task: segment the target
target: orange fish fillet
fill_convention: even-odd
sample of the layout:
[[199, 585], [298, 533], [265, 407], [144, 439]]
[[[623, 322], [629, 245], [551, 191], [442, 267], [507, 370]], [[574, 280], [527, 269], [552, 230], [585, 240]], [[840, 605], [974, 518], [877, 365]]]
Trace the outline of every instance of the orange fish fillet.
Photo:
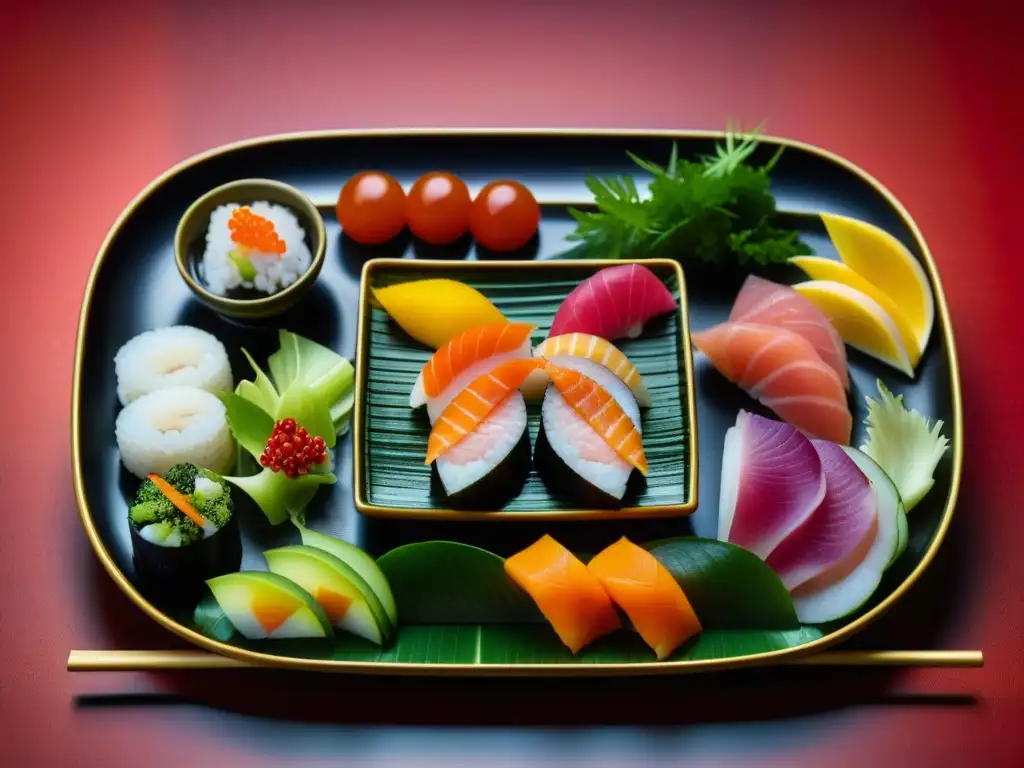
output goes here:
[[478, 361], [490, 356], [513, 351], [522, 346], [536, 326], [525, 323], [507, 323], [498, 325], [486, 325], [472, 328], [454, 338], [434, 353], [422, 371], [423, 388], [427, 397], [434, 397], [440, 394], [459, 373]]
[[531, 596], [560, 639], [574, 654], [596, 639], [621, 628], [621, 621], [609, 596], [598, 580], [578, 558], [547, 534], [529, 547], [505, 560], [505, 572]]
[[597, 577], [614, 602], [624, 611], [642, 638], [655, 652], [659, 660], [667, 658], [686, 640], [702, 631], [701, 624], [681, 587], [664, 566], [649, 552], [623, 537], [594, 557], [587, 566], [588, 570]]
[[648, 469], [640, 432], [610, 393], [593, 380], [575, 371], [548, 363], [545, 369], [552, 382], [567, 404], [597, 432], [620, 457], [646, 475]]
[[602, 365], [612, 371], [633, 393], [641, 407], [649, 407], [651, 403], [650, 394], [636, 366], [612, 343], [600, 337], [582, 333], [570, 333], [548, 338], [534, 349], [534, 354], [540, 357], [551, 358], [557, 355], [566, 355], [585, 358]]
[[532, 372], [545, 367], [545, 362], [540, 359], [525, 358], [508, 361], [499, 365], [476, 379], [453, 399], [434, 424], [428, 440], [427, 453], [425, 464], [430, 465], [446, 451], [475, 430], [500, 403], [512, 392], [518, 389]]
[[809, 436], [848, 445], [852, 428], [852, 416], [849, 409], [845, 387], [834, 369], [823, 361], [811, 343], [800, 335], [778, 327], [753, 323], [726, 322], [691, 334], [692, 343], [706, 355], [719, 372], [754, 398]]

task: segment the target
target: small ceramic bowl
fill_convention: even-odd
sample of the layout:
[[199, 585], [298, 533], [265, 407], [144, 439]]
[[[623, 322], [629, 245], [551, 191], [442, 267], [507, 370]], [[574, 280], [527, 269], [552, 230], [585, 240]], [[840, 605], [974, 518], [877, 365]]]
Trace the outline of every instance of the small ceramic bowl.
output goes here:
[[[315, 205], [297, 189], [283, 183], [266, 179], [241, 179], [215, 188], [198, 199], [188, 208], [178, 224], [174, 241], [175, 259], [179, 273], [194, 295], [202, 302], [218, 313], [238, 319], [261, 319], [280, 314], [292, 307], [310, 291], [319, 275], [325, 258], [326, 232], [323, 220]], [[306, 233], [306, 243], [312, 256], [310, 267], [295, 282], [273, 295], [261, 295], [254, 291], [239, 290], [240, 296], [225, 296], [214, 293], [203, 284], [199, 267], [205, 248], [205, 238], [211, 214], [217, 207], [227, 204], [248, 205], [257, 201], [263, 201], [287, 207], [295, 214]]]

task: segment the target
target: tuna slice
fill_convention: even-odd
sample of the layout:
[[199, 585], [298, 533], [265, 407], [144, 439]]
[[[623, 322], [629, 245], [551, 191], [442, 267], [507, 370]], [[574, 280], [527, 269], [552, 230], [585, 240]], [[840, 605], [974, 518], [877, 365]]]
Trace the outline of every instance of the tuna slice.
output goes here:
[[875, 538], [877, 527], [878, 505], [875, 488], [842, 447], [832, 443], [816, 440], [811, 442], [820, 459], [826, 482], [824, 498], [813, 514], [784, 540], [767, 558], [767, 562], [779, 575], [787, 589], [791, 591], [813, 579], [822, 578], [830, 582], [836, 575], [849, 573], [856, 564], [862, 561]]
[[807, 521], [825, 498], [826, 482], [821, 460], [811, 441], [791, 425], [741, 411], [735, 425], [726, 432], [722, 467], [718, 538], [740, 546], [765, 559], [794, 531]]
[[584, 333], [610, 340], [639, 337], [645, 323], [653, 317], [676, 310], [676, 302], [662, 281], [648, 268], [639, 264], [625, 264], [600, 270], [575, 288], [566, 298], [555, 315], [549, 337], [572, 333]]
[[735, 301], [728, 320], [732, 322], [755, 323], [783, 328], [803, 337], [812, 345], [822, 361], [835, 371], [845, 389], [849, 389], [849, 377], [845, 347], [838, 332], [814, 303], [791, 288], [756, 276], [751, 275], [745, 281]]
[[852, 426], [852, 419], [843, 385], [835, 371], [823, 362], [814, 348], [804, 337], [782, 328], [763, 324], [726, 322], [692, 334], [693, 343], [725, 377], [808, 436], [849, 445]]

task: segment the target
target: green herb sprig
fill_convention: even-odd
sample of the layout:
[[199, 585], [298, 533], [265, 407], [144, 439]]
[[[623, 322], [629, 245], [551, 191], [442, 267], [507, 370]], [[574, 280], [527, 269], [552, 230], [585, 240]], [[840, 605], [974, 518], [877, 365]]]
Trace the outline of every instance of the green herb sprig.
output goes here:
[[585, 182], [593, 195], [597, 211], [569, 210], [578, 226], [568, 239], [583, 244], [570, 252], [577, 257], [618, 259], [666, 257], [712, 263], [767, 264], [784, 262], [791, 257], [812, 253], [799, 238], [799, 232], [776, 225], [776, 202], [771, 192], [769, 174], [782, 154], [782, 146], [768, 162], [756, 168], [747, 162], [757, 146], [760, 126], [743, 136], [728, 128], [724, 142], [716, 145], [714, 154], [695, 161], [679, 160], [677, 144], [673, 144], [668, 163], [663, 167], [626, 152], [634, 163], [652, 175], [647, 199], [642, 199], [633, 177], [626, 175], [600, 178], [590, 175]]

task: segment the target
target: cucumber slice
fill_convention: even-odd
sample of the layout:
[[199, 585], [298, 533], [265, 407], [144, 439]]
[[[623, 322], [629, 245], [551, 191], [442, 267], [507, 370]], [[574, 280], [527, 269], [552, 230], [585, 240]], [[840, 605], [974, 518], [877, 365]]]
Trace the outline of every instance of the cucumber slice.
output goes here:
[[281, 639], [330, 637], [334, 632], [325, 613], [309, 594], [294, 582], [280, 575], [261, 571], [244, 571], [231, 573], [208, 580], [207, 584], [224, 613], [239, 632], [248, 639]]
[[324, 611], [334, 627], [364, 638], [378, 645], [382, 645], [391, 640], [391, 626], [377, 596], [365, 581], [343, 561], [326, 551], [305, 545], [294, 545], [266, 551], [264, 554], [271, 572], [292, 580], [312, 596]]
[[398, 622], [396, 602], [388, 580], [376, 562], [368, 553], [344, 540], [311, 530], [294, 521], [300, 532], [303, 544], [328, 552], [341, 560], [359, 575], [370, 587], [377, 597], [391, 626], [392, 633], [397, 630]]
[[[799, 620], [806, 624], [818, 624], [833, 621], [849, 615], [865, 604], [878, 587], [884, 572], [900, 553], [901, 539], [900, 517], [906, 515], [897, 488], [880, 467], [869, 456], [854, 448], [843, 446], [846, 452], [873, 484], [876, 490], [878, 502], [878, 515], [875, 539], [862, 561], [848, 574], [838, 581], [822, 584], [813, 580], [797, 588], [791, 595]], [[902, 547], [907, 539], [904, 535]]]

